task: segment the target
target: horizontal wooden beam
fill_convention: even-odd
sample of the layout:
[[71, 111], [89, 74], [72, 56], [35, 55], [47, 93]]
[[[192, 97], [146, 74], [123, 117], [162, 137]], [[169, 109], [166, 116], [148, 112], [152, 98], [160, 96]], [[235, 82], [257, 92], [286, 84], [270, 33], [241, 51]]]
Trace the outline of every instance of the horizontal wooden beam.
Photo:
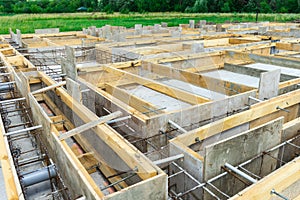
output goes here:
[[[283, 195], [285, 195], [284, 190], [289, 188], [289, 191], [293, 191], [298, 192], [299, 190], [299, 186], [295, 185], [293, 186], [294, 183], [298, 181], [299, 183], [300, 175], [300, 157], [299, 157], [295, 160], [290, 162], [272, 173], [255, 184], [247, 188], [243, 191], [239, 193], [230, 199], [235, 200], [251, 200], [262, 199], [267, 200], [275, 198], [276, 196], [277, 195], [271, 193], [272, 189], [273, 189], [277, 192]], [[279, 200], [280, 198], [277, 197]]]
[[293, 85], [300, 84], [300, 78], [295, 78], [297, 79], [294, 79], [282, 82], [279, 83], [279, 89], [285, 88]]
[[300, 91], [296, 90], [291, 92], [253, 105], [250, 109], [245, 111], [228, 117], [206, 125], [179, 136], [173, 139], [179, 141], [184, 144], [188, 146], [200, 140], [200, 141], [204, 139], [212, 136], [240, 125], [262, 117], [275, 112], [278, 111], [278, 107], [283, 109], [294, 105], [300, 103]]
[[123, 102], [127, 104], [140, 112], [145, 113], [149, 112], [149, 110], [154, 110], [157, 112], [152, 112], [148, 114], [151, 116], [156, 114], [160, 114], [164, 113], [164, 110], [158, 110], [160, 109], [156, 106], [150, 103], [145, 101], [142, 99], [128, 93], [126, 91], [119, 88], [110, 84], [105, 84], [105, 91], [117, 98]]
[[[194, 85], [210, 90], [228, 95], [236, 94], [237, 91], [239, 93], [240, 93], [248, 91], [255, 89], [255, 88], [240, 84], [222, 80], [202, 75], [196, 73], [192, 73], [181, 69], [178, 69], [162, 65], [149, 63], [150, 62], [142, 62], [142, 63], [141, 67], [146, 70], [150, 71], [157, 74], [166, 76], [167, 78], [171, 78], [187, 82]], [[228, 88], [232, 90], [225, 89]]]

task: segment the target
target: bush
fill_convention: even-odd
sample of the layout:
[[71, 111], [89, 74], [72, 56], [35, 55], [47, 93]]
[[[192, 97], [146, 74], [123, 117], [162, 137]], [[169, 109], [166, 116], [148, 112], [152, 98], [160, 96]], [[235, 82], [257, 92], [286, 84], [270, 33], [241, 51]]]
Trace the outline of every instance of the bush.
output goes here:
[[120, 10], [120, 13], [123, 14], [129, 14], [129, 12], [130, 12], [128, 8], [124, 8]]
[[42, 8], [37, 5], [33, 4], [32, 4], [29, 9], [30, 11], [30, 13], [41, 13], [42, 12]]

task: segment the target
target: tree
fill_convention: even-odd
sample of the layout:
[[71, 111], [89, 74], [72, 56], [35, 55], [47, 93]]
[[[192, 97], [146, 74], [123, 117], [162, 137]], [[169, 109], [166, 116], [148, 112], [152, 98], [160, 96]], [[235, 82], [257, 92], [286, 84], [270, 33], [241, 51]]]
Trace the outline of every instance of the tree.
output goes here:
[[225, 4], [224, 2], [223, 8], [222, 6], [221, 11], [226, 13], [230, 12], [230, 6], [228, 2], [226, 2]]
[[207, 2], [207, 0], [196, 0], [196, 1], [193, 7], [193, 12], [199, 12], [203, 13], [208, 11]]
[[262, 0], [264, 1], [260, 2], [260, 12], [263, 13], [271, 13], [272, 11], [271, 7], [270, 6], [266, 0]]

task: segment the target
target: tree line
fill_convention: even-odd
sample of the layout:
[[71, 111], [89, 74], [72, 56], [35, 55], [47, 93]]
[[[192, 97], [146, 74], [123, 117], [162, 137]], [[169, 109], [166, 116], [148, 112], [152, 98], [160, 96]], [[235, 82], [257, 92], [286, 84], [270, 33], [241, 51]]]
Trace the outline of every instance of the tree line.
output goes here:
[[164, 12], [169, 11], [195, 13], [217, 12], [224, 13], [230, 12], [271, 13], [300, 13], [300, 0], [37, 0], [33, 1], [23, 0], [0, 0], [0, 12], [9, 13], [51, 13], [74, 12], [80, 7], [85, 6], [89, 12], [101, 11], [109, 13], [118, 12], [124, 13], [135, 12]]

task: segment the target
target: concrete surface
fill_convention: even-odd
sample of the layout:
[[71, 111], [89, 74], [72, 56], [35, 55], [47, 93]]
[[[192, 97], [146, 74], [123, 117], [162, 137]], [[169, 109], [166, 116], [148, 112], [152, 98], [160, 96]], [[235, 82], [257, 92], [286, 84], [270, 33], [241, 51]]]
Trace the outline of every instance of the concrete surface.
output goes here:
[[215, 70], [217, 71], [213, 71], [202, 73], [200, 74], [207, 76], [223, 80], [233, 82], [238, 84], [242, 84], [248, 86], [258, 88], [259, 82], [259, 78], [241, 74], [236, 73], [224, 70]]
[[167, 111], [166, 112], [170, 111], [183, 109], [192, 106], [189, 104], [171, 97], [161, 93], [155, 91], [146, 87], [142, 86], [138, 86], [135, 88], [129, 88], [128, 87], [127, 92], [148, 102], [153, 104], [154, 105], [158, 107], [156, 108], [162, 108], [166, 107], [167, 108], [163, 111]]
[[300, 78], [300, 70], [291, 68], [289, 68], [281, 66], [274, 65], [261, 63], [253, 63], [255, 64], [244, 65], [250, 68], [257, 69], [265, 70], [269, 71], [279, 69], [281, 70], [281, 74], [285, 74], [293, 76], [299, 76]]
[[219, 100], [224, 99], [229, 96], [227, 96], [223, 94], [212, 91], [204, 88], [198, 87], [194, 85], [190, 84], [186, 82], [181, 81], [172, 79], [168, 79], [170, 80], [166, 80], [160, 81], [160, 82], [167, 85], [178, 88], [191, 93], [196, 94], [200, 96], [208, 98], [212, 100]]
[[5, 200], [7, 199], [5, 186], [4, 182], [4, 178], [2, 170], [1, 161], [0, 163], [0, 195], [1, 199]]

